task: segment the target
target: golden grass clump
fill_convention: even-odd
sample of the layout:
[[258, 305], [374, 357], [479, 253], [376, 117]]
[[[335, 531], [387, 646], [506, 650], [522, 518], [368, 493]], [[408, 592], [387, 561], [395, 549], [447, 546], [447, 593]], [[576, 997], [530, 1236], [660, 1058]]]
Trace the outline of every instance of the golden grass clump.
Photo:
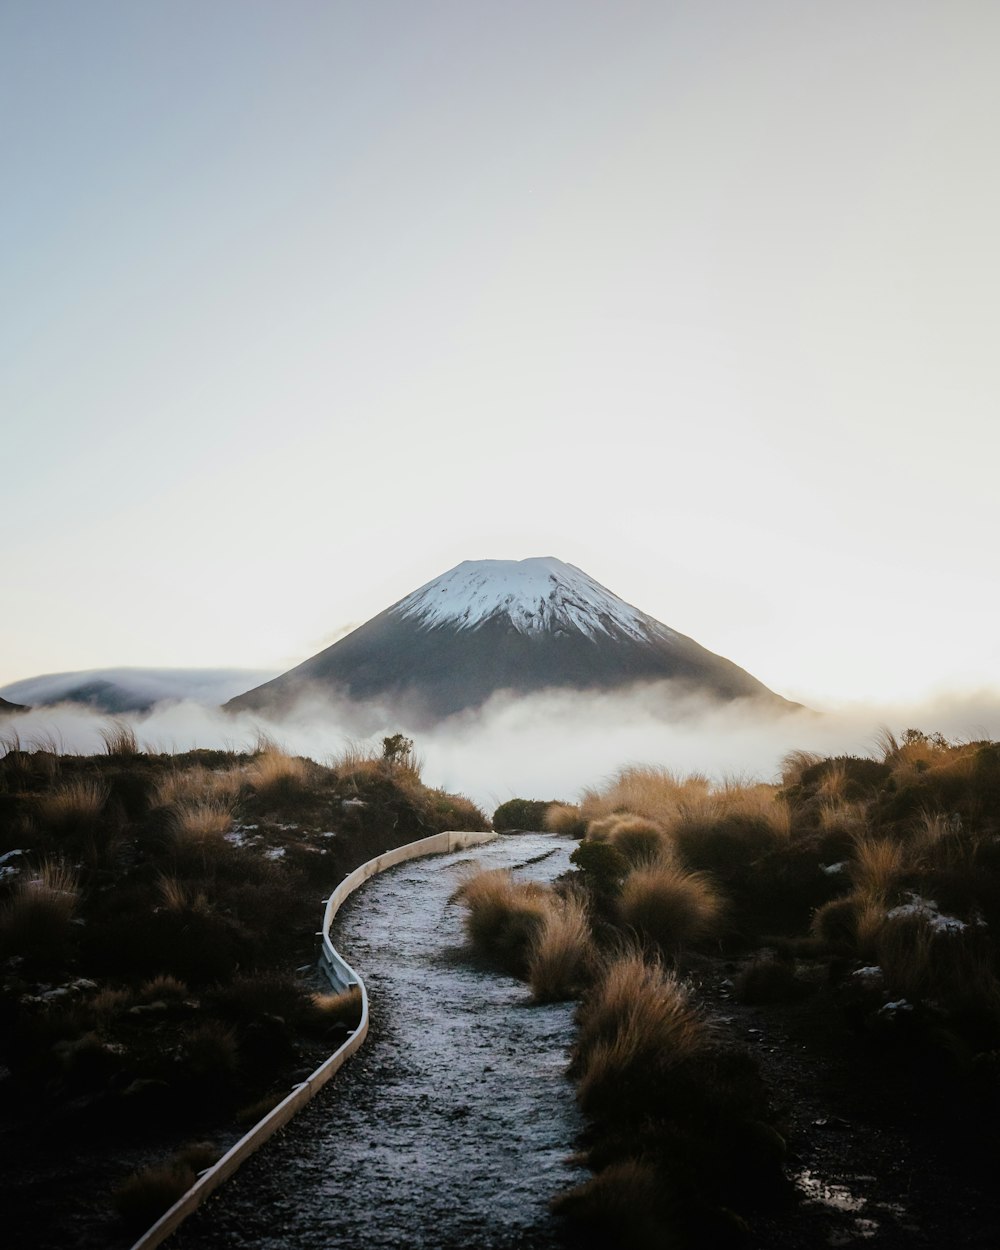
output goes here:
[[851, 878], [860, 889], [883, 899], [906, 871], [906, 849], [901, 842], [887, 838], [881, 838], [864, 835], [856, 839], [850, 867]]
[[141, 1000], [146, 1003], [155, 1001], [174, 1002], [181, 1002], [188, 998], [190, 993], [188, 986], [185, 982], [169, 974], [161, 974], [144, 982], [140, 987], [138, 992]]
[[79, 883], [75, 870], [60, 861], [46, 860], [30, 875], [21, 879], [0, 911], [0, 950], [44, 961], [57, 960], [64, 954], [73, 932], [72, 922], [80, 897]]
[[582, 837], [587, 829], [587, 825], [581, 813], [580, 808], [575, 805], [562, 803], [553, 803], [547, 808], [543, 822], [546, 830], [566, 836]]
[[701, 941], [718, 933], [724, 912], [723, 900], [705, 874], [688, 871], [673, 862], [661, 860], [636, 869], [625, 879], [618, 902], [620, 920], [644, 939], [654, 943], [666, 952], [675, 952], [685, 945]]
[[140, 752], [134, 728], [124, 720], [114, 719], [107, 725], [103, 727], [99, 731], [107, 755], [128, 758], [137, 756]]
[[639, 816], [624, 816], [612, 824], [606, 838], [623, 856], [630, 866], [638, 867], [669, 856], [672, 851], [661, 826], [655, 822]]
[[585, 899], [577, 893], [569, 893], [565, 898], [551, 897], [540, 928], [530, 949], [527, 974], [535, 1002], [561, 1001], [576, 997], [590, 981], [597, 959]]
[[307, 763], [303, 758], [291, 755], [273, 740], [261, 737], [258, 741], [255, 757], [246, 768], [245, 777], [247, 782], [259, 796], [271, 798], [282, 796], [303, 783], [307, 775]]
[[548, 910], [548, 891], [535, 882], [516, 882], [509, 872], [501, 869], [481, 871], [470, 877], [457, 889], [453, 897], [466, 908], [465, 929], [474, 949], [499, 963], [506, 970], [520, 976], [526, 972], [531, 950], [543, 928]]
[[343, 1025], [349, 1029], [358, 1028], [361, 1019], [362, 1001], [360, 987], [352, 986], [341, 992], [314, 993], [310, 997], [310, 1013], [313, 1023], [324, 1026]]
[[578, 1075], [578, 1100], [587, 1112], [614, 1095], [617, 1082], [634, 1078], [649, 1080], [691, 1058], [710, 1044], [710, 1031], [692, 1002], [688, 987], [658, 961], [645, 959], [639, 951], [627, 950], [610, 960], [578, 1011], [579, 1031], [572, 1064]]
[[213, 770], [198, 765], [183, 770], [175, 769], [165, 774], [157, 783], [157, 800], [160, 805], [171, 805], [186, 802], [205, 800], [234, 805], [241, 791], [242, 779], [239, 769]]
[[594, 819], [587, 823], [585, 837], [591, 841], [608, 841], [611, 831], [627, 814], [616, 813], [611, 815]]
[[38, 818], [44, 827], [57, 834], [90, 828], [100, 820], [109, 794], [107, 785], [102, 780], [87, 778], [76, 778], [39, 797], [37, 809]]
[[836, 799], [826, 799], [820, 806], [818, 812], [819, 828], [824, 835], [841, 835], [854, 838], [862, 836], [867, 831], [867, 813], [863, 804]]
[[167, 912], [189, 913], [206, 916], [211, 914], [212, 908], [207, 896], [196, 884], [186, 882], [174, 876], [162, 875], [157, 882], [157, 889], [162, 906]]
[[651, 766], [629, 766], [620, 770], [603, 789], [589, 789], [584, 791], [580, 807], [583, 816], [588, 822], [616, 814], [632, 814], [646, 818], [668, 827], [684, 803], [708, 792], [710, 785], [707, 777], [697, 774], [682, 778], [667, 768]]
[[216, 798], [192, 799], [180, 800], [174, 807], [174, 832], [176, 840], [181, 846], [193, 844], [218, 843], [223, 842], [223, 837], [232, 827], [232, 804], [228, 800]]
[[794, 749], [785, 754], [781, 762], [780, 771], [782, 787], [787, 788], [796, 785], [801, 784], [804, 773], [822, 761], [823, 757], [815, 752], [799, 749]]

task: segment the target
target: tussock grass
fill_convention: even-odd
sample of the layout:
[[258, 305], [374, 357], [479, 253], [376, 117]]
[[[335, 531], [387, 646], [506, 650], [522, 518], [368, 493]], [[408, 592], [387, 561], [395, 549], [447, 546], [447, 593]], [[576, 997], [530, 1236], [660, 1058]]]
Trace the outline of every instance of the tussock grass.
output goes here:
[[627, 1247], [631, 1250], [666, 1250], [672, 1242], [665, 1230], [664, 1191], [663, 1179], [654, 1164], [643, 1159], [627, 1158], [610, 1164], [586, 1181], [559, 1195], [552, 1201], [552, 1210], [588, 1232], [588, 1241], [614, 1247]]
[[37, 808], [38, 818], [46, 828], [57, 834], [91, 828], [101, 817], [109, 794], [108, 786], [102, 780], [89, 778], [75, 778], [39, 798]]
[[590, 981], [597, 959], [585, 900], [579, 894], [569, 893], [563, 899], [552, 895], [537, 936], [531, 945], [527, 968], [527, 975], [535, 1002], [561, 1001], [576, 997]]
[[225, 845], [223, 835], [231, 829], [233, 813], [231, 801], [220, 798], [189, 798], [178, 802], [173, 806], [174, 818], [173, 827], [175, 842], [181, 847], [213, 843]]
[[242, 785], [242, 776], [239, 769], [214, 770], [198, 765], [184, 769], [174, 768], [158, 779], [156, 787], [157, 802], [165, 807], [186, 802], [208, 801], [234, 805], [239, 796]]
[[199, 882], [189, 882], [172, 875], [162, 875], [157, 881], [157, 891], [163, 908], [168, 912], [185, 913], [208, 916], [212, 913], [212, 907], [207, 894]]
[[534, 882], [516, 882], [507, 870], [488, 870], [476, 873], [460, 885], [453, 897], [466, 908], [465, 929], [473, 948], [515, 975], [525, 975], [533, 945], [537, 942], [543, 929], [548, 911], [548, 890]]
[[622, 819], [628, 818], [626, 814], [616, 813], [611, 815], [594, 819], [587, 823], [585, 837], [591, 841], [608, 841], [611, 832]]
[[58, 860], [45, 860], [33, 871], [18, 882], [8, 900], [0, 910], [0, 948], [11, 954], [25, 955], [45, 962], [60, 958], [72, 933], [71, 925], [80, 897], [78, 874], [73, 868]]
[[127, 1228], [133, 1233], [140, 1233], [149, 1227], [184, 1195], [197, 1179], [195, 1172], [188, 1163], [173, 1161], [144, 1169], [132, 1175], [115, 1190], [112, 1197], [113, 1205]]
[[579, 809], [587, 822], [611, 815], [628, 813], [644, 817], [668, 828], [684, 802], [692, 802], [711, 788], [708, 778], [698, 773], [682, 778], [667, 768], [648, 766], [629, 766], [620, 770], [603, 789], [585, 789]]
[[174, 976], [167, 974], [160, 974], [144, 982], [140, 985], [138, 993], [141, 1001], [147, 1003], [157, 1001], [170, 1002], [181, 1002], [187, 999], [190, 994], [189, 988], [185, 982]]
[[140, 754], [140, 750], [134, 728], [124, 720], [115, 719], [99, 730], [107, 755], [128, 758], [134, 757]]
[[611, 959], [578, 1010], [579, 1031], [572, 1064], [578, 1078], [577, 1097], [585, 1112], [616, 1116], [656, 1077], [690, 1059], [708, 1045], [711, 1034], [691, 998], [689, 987], [663, 965], [634, 951], [626, 951]]
[[208, 1080], [220, 1082], [223, 1086], [231, 1084], [236, 1078], [239, 1068], [239, 1047], [237, 1035], [233, 1029], [214, 1019], [194, 1026], [184, 1032], [182, 1046], [183, 1059], [188, 1074], [203, 1082]]
[[858, 888], [875, 896], [885, 898], [894, 885], [896, 885], [906, 870], [906, 849], [898, 840], [863, 835], [856, 840], [850, 868], [851, 877]]
[[661, 860], [636, 869], [626, 878], [618, 900], [619, 915], [622, 923], [633, 929], [644, 939], [656, 944], [665, 952], [675, 952], [682, 946], [700, 941], [717, 934], [725, 911], [723, 901], [706, 874], [690, 872], [670, 861]]
[[315, 993], [310, 996], [312, 1023], [326, 1027], [342, 1025], [349, 1029], [355, 1029], [360, 1025], [362, 1003], [360, 990], [356, 985], [338, 993]]
[[260, 798], [271, 800], [288, 796], [306, 780], [308, 773], [307, 761], [300, 757], [292, 756], [274, 741], [263, 736], [258, 739], [255, 755], [245, 772], [246, 781]]
[[937, 930], [922, 916], [893, 916], [884, 920], [877, 937], [876, 956], [890, 991], [913, 1001], [932, 1002], [987, 1021], [994, 1031], [1000, 1023], [1000, 991], [994, 953], [986, 934], [974, 928], [953, 932]]
[[801, 784], [805, 773], [821, 762], [823, 757], [817, 753], [807, 750], [793, 749], [784, 756], [781, 762], [780, 771], [782, 786], [786, 788]]
[[649, 864], [654, 861], [669, 858], [671, 849], [662, 827], [655, 822], [639, 816], [625, 816], [614, 822], [607, 833], [608, 840], [622, 855], [630, 866], [635, 867]]
[[562, 803], [553, 803], [547, 808], [543, 822], [546, 830], [566, 836], [577, 837], [582, 837], [586, 831], [587, 823], [580, 810], [576, 805]]
[[868, 828], [866, 807], [860, 803], [834, 799], [821, 802], [817, 815], [819, 828], [822, 834], [828, 837], [842, 837], [856, 839], [864, 835]]

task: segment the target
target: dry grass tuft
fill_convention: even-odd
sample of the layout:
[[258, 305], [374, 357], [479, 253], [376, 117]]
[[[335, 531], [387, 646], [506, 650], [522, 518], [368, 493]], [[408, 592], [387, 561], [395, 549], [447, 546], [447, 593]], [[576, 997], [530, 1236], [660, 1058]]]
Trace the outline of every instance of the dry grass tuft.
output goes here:
[[710, 785], [707, 777], [695, 773], [683, 779], [669, 769], [650, 766], [630, 766], [620, 770], [604, 788], [585, 790], [580, 809], [587, 822], [617, 814], [636, 814], [668, 827], [685, 802], [692, 802], [709, 791]]
[[546, 830], [566, 836], [582, 837], [586, 830], [587, 826], [579, 807], [570, 804], [554, 803], [547, 808], [544, 819], [544, 825]]
[[187, 882], [175, 876], [162, 875], [157, 882], [157, 890], [163, 907], [167, 912], [186, 913], [207, 916], [212, 913], [212, 908], [207, 896], [197, 883]]
[[174, 1002], [181, 1002], [187, 999], [190, 994], [189, 988], [185, 982], [169, 974], [161, 974], [144, 982], [139, 989], [139, 996], [142, 1001], [147, 1003], [155, 1001]]
[[176, 841], [181, 847], [193, 844], [222, 843], [224, 834], [231, 830], [233, 813], [231, 801], [219, 798], [190, 798], [174, 804], [174, 833]]
[[516, 882], [507, 870], [481, 871], [467, 879], [452, 896], [466, 908], [465, 927], [473, 948], [495, 961], [506, 970], [518, 975], [526, 973], [531, 949], [542, 931], [548, 911], [548, 890], [534, 882]]
[[38, 800], [38, 818], [46, 828], [57, 834], [90, 829], [100, 820], [109, 794], [107, 785], [98, 779], [78, 778], [67, 782]]
[[643, 817], [624, 816], [612, 824], [607, 836], [609, 841], [623, 856], [631, 867], [643, 866], [669, 857], [672, 850], [660, 825]]
[[234, 768], [220, 771], [212, 770], [199, 765], [182, 770], [175, 769], [165, 774], [157, 783], [157, 802], [165, 806], [206, 800], [234, 806], [241, 790], [242, 778], [240, 771]]
[[593, 942], [585, 900], [579, 894], [571, 893], [564, 898], [552, 897], [538, 934], [530, 950], [527, 973], [534, 1000], [538, 1002], [561, 1001], [576, 997], [590, 981], [596, 962], [596, 949]]
[[784, 756], [781, 762], [781, 777], [782, 785], [785, 789], [795, 785], [801, 784], [803, 775], [807, 770], [820, 763], [823, 757], [819, 754], [811, 751], [799, 749], [793, 749]]
[[134, 728], [125, 721], [120, 719], [114, 719], [106, 726], [102, 727], [99, 732], [104, 745], [106, 754], [110, 756], [129, 758], [139, 755], [140, 751]]
[[9, 899], [0, 911], [0, 935], [6, 948], [15, 953], [38, 954], [46, 958], [54, 956], [66, 940], [80, 897], [78, 878], [74, 869], [58, 860], [46, 860], [33, 872], [19, 881]]
[[578, 1012], [580, 1027], [572, 1064], [579, 1074], [578, 1098], [584, 1110], [593, 1111], [614, 1097], [619, 1084], [643, 1083], [691, 1058], [707, 1046], [711, 1034], [691, 1000], [688, 987], [656, 960], [650, 961], [633, 949], [611, 959]]
[[906, 851], [902, 843], [888, 838], [880, 838], [863, 835], [856, 840], [850, 870], [852, 879], [858, 888], [883, 899], [906, 871]]
[[308, 768], [307, 763], [303, 758], [290, 755], [279, 744], [262, 736], [258, 741], [254, 759], [247, 767], [245, 775], [247, 782], [260, 797], [273, 799], [287, 796], [307, 779]]
[[196, 1181], [196, 1174], [189, 1164], [175, 1161], [147, 1168], [133, 1175], [115, 1190], [112, 1199], [116, 1210], [129, 1230], [135, 1233], [145, 1230], [181, 1198]]
[[636, 869], [626, 879], [619, 898], [619, 915], [622, 922], [666, 952], [675, 952], [682, 946], [704, 940], [718, 932], [724, 911], [723, 901], [707, 876], [701, 873], [692, 873], [669, 861], [660, 861]]
[[353, 986], [339, 993], [315, 993], [310, 996], [310, 1013], [313, 1023], [324, 1026], [343, 1025], [350, 1029], [356, 1029], [360, 1023], [362, 1003], [360, 988]]

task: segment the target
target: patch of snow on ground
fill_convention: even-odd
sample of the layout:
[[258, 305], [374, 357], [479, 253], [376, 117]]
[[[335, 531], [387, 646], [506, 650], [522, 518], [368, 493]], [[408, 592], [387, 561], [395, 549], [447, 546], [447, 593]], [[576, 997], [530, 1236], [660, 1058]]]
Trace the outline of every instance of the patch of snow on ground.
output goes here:
[[940, 914], [937, 901], [924, 898], [914, 893], [908, 893], [910, 901], [891, 910], [886, 914], [889, 920], [911, 917], [917, 917], [924, 920], [930, 928], [937, 932], [956, 933], [964, 931], [968, 926], [958, 918]]

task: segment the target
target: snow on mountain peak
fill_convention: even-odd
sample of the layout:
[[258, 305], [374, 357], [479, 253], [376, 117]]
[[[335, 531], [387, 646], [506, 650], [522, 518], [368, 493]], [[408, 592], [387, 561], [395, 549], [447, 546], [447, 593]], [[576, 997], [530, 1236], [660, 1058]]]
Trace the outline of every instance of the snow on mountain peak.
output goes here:
[[461, 629], [473, 629], [494, 618], [507, 617], [514, 629], [523, 634], [575, 630], [591, 637], [619, 632], [639, 640], [668, 637], [674, 632], [628, 604], [574, 566], [552, 557], [537, 557], [518, 561], [496, 560], [465, 561], [402, 599], [389, 610], [426, 628], [448, 625]]

